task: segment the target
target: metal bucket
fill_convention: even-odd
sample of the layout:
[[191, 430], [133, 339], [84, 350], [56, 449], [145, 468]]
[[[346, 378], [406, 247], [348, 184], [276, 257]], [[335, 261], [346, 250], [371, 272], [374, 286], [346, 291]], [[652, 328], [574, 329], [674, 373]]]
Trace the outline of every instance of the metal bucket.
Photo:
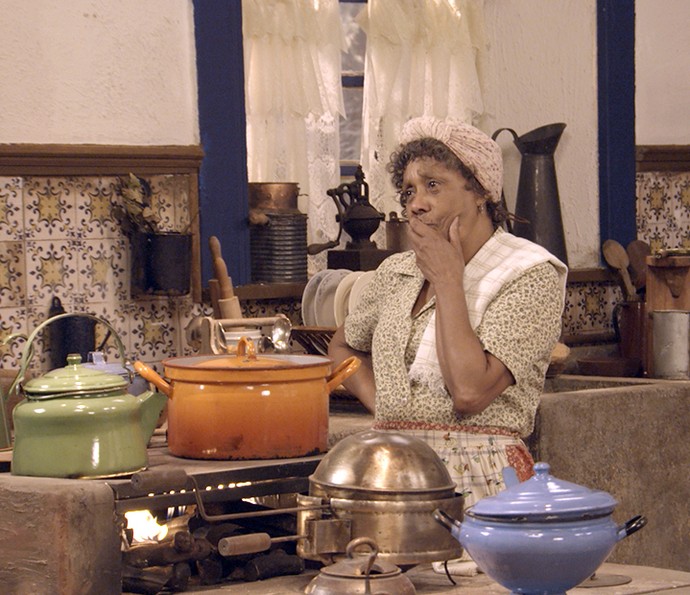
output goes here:
[[690, 379], [690, 311], [678, 310], [663, 310], [652, 312], [653, 331], [652, 332], [653, 350], [654, 376], [658, 378], [686, 380]]

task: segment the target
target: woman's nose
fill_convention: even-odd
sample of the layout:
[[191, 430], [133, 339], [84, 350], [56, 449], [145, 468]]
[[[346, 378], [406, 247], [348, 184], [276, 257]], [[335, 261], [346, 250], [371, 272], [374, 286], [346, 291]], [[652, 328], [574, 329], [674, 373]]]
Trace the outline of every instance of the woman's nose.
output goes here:
[[428, 203], [425, 197], [425, 193], [422, 191], [418, 191], [413, 194], [409, 199], [407, 204], [407, 208], [410, 212], [414, 214], [422, 212], [428, 210]]

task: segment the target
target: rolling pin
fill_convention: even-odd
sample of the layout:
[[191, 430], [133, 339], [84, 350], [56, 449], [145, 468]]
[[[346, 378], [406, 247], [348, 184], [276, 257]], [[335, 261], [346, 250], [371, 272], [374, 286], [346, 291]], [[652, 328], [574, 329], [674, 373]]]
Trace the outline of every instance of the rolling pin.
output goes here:
[[216, 236], [211, 236], [209, 239], [209, 247], [211, 255], [211, 260], [214, 270], [214, 277], [208, 281], [211, 302], [213, 309], [213, 314], [214, 318], [218, 319], [222, 318], [219, 307], [218, 301], [220, 298], [220, 287], [219, 282], [215, 268], [215, 258], [222, 258], [220, 242]]
[[218, 304], [222, 319], [237, 319], [242, 318], [242, 313], [238, 298], [234, 295], [234, 291], [232, 286], [232, 282], [227, 272], [227, 268], [225, 262], [220, 256], [214, 259], [214, 269], [216, 272], [216, 277], [219, 283], [220, 293]]

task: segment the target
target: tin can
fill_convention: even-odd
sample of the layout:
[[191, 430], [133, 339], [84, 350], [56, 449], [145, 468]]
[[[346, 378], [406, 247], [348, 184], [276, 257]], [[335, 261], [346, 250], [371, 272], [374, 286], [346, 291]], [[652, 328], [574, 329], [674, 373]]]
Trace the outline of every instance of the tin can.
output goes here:
[[654, 376], [658, 378], [686, 380], [690, 379], [690, 311], [680, 310], [661, 310], [652, 312], [652, 318], [653, 328], [652, 332], [653, 348]]

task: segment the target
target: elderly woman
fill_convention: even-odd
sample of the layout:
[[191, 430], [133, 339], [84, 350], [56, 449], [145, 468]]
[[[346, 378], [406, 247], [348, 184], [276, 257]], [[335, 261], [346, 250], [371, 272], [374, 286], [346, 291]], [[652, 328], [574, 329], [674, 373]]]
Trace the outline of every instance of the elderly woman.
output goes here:
[[332, 338], [329, 354], [337, 362], [354, 353], [364, 361], [361, 369], [344, 384], [374, 415], [374, 429], [405, 432], [425, 440], [443, 459], [459, 491], [465, 493], [467, 506], [502, 489], [502, 468], [513, 466], [522, 481], [531, 475], [533, 460], [521, 438], [530, 434], [550, 357], [561, 331], [561, 317], [564, 304], [566, 266], [542, 247], [504, 231], [501, 225], [507, 214], [501, 205], [502, 161], [500, 147], [480, 130], [457, 120], [412, 119], [404, 126], [399, 150], [392, 155], [388, 168], [409, 219], [409, 234], [413, 250], [391, 256], [381, 264], [358, 304]]

